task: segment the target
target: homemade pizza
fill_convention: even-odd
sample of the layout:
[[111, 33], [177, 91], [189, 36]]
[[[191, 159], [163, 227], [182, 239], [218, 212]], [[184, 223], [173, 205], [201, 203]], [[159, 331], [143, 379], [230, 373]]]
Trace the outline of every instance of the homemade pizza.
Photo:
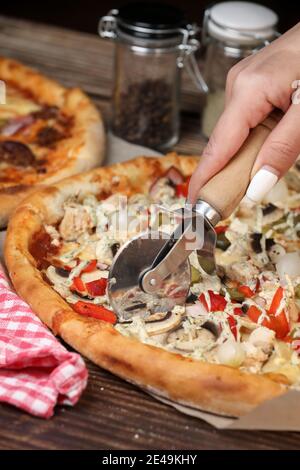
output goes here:
[[0, 70], [1, 90], [5, 103], [0, 103], [0, 227], [5, 226], [11, 212], [26, 195], [40, 185], [48, 184], [77, 173], [88, 170], [100, 164], [103, 158], [105, 140], [102, 120], [97, 110], [86, 95], [79, 88], [69, 89], [65, 88], [35, 71], [15, 61], [5, 58], [0, 58]]
[[[189, 178], [199, 159], [170, 154], [161, 158], [139, 158], [70, 178], [39, 191], [27, 198], [17, 209], [9, 224], [5, 248], [5, 257], [10, 276], [17, 291], [31, 306], [38, 316], [57, 334], [78, 351], [100, 366], [170, 402], [227, 416], [241, 416], [263, 401], [284, 393], [290, 387], [300, 389], [300, 269], [299, 246], [300, 220], [299, 167], [295, 167], [285, 180], [280, 181], [261, 204], [255, 207], [242, 203], [230, 217], [217, 225], [216, 274], [208, 275], [200, 267], [196, 253], [190, 254], [191, 286], [186, 306], [175, 306], [171, 312], [158, 311], [142, 317], [137, 309], [127, 321], [120, 321], [110, 305], [107, 295], [107, 282], [109, 270], [115, 255], [122, 245], [141, 230], [150, 228], [171, 234], [176, 222], [172, 214], [185, 203]], [[128, 230], [118, 230], [117, 221], [126, 201], [127, 206]], [[174, 286], [174, 297], [180, 286]]]

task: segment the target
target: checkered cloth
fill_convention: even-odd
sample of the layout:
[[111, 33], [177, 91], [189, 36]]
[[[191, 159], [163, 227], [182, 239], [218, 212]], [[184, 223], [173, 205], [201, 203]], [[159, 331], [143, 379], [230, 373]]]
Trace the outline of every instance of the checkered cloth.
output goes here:
[[87, 382], [87, 370], [84, 362], [78, 354], [69, 352], [60, 344], [50, 332], [33, 313], [29, 306], [12, 291], [0, 264], [0, 401], [14, 405], [34, 415], [45, 418], [49, 418], [53, 415], [55, 404], [73, 405], [77, 402]]

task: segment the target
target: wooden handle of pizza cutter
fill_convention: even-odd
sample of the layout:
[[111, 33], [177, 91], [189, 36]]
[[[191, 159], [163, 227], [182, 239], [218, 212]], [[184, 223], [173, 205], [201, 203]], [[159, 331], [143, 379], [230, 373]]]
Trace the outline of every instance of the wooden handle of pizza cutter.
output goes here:
[[199, 199], [204, 200], [217, 210], [223, 219], [227, 218], [237, 206], [245, 194], [252, 175], [252, 169], [257, 156], [263, 144], [270, 133], [282, 117], [282, 113], [278, 110], [271, 113], [266, 120], [255, 128], [251, 130], [249, 135], [241, 148], [233, 159], [217, 174], [206, 183], [201, 189], [199, 193]]

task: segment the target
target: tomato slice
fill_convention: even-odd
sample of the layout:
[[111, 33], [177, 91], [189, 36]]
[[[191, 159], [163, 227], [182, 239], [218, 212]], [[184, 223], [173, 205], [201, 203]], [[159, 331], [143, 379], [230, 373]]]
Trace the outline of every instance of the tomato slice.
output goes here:
[[245, 285], [240, 285], [242, 286], [238, 286], [238, 291], [243, 294], [245, 298], [250, 298], [254, 296], [256, 294], [249, 287]]
[[78, 276], [73, 279], [73, 284], [71, 288], [72, 291], [72, 287], [76, 290], [80, 292], [86, 291], [85, 290], [85, 286], [82, 280], [79, 276]]
[[238, 334], [237, 326], [237, 322], [235, 318], [231, 315], [228, 315], [228, 319], [227, 319], [230, 329], [232, 333], [235, 338], [236, 340], [237, 338], [237, 332]]
[[105, 294], [107, 285], [107, 280], [106, 278], [102, 278], [97, 280], [86, 283], [87, 292], [93, 296], [101, 296]]
[[[251, 305], [248, 310], [247, 313], [248, 316], [254, 323], [258, 323], [258, 321], [260, 317], [262, 314], [261, 310], [257, 307], [253, 305]], [[272, 326], [273, 326], [272, 321], [273, 320], [268, 317], [266, 318], [264, 318], [261, 324], [261, 325], [271, 329], [273, 329]]]
[[188, 195], [188, 190], [190, 179], [192, 177], [188, 177], [183, 183], [179, 184], [176, 185], [176, 193], [177, 197], [178, 197], [182, 196], [186, 198]]
[[208, 292], [210, 299], [210, 308], [209, 308], [205, 299], [205, 295], [203, 293], [199, 296], [199, 300], [206, 309], [208, 311], [214, 312], [215, 311], [224, 311], [227, 304], [227, 302], [223, 296], [219, 294], [214, 293], [213, 291], [209, 290]]
[[97, 266], [97, 260], [94, 260], [90, 261], [86, 267], [82, 269], [81, 273], [86, 273], [91, 272], [95, 270]]
[[117, 317], [114, 312], [102, 306], [89, 303], [83, 301], [79, 301], [72, 305], [72, 306], [75, 311], [80, 314], [83, 315], [101, 320], [109, 323], [114, 324], [117, 322]]
[[[273, 330], [275, 332], [277, 339], [284, 339], [288, 334], [290, 329], [288, 321], [284, 309], [280, 314], [275, 316], [270, 314], [270, 310], [268, 313], [269, 316], [262, 321], [261, 325]], [[262, 312], [255, 306], [250, 306], [247, 312], [247, 314], [253, 322], [258, 323], [258, 320]]]
[[289, 334], [290, 328], [288, 320], [284, 310], [283, 309], [280, 313], [272, 317], [273, 328], [275, 332], [278, 339], [283, 339]]
[[228, 227], [229, 226], [223, 225], [225, 226], [217, 226], [216, 225], [215, 230], [217, 234], [225, 233], [227, 231]]
[[275, 315], [279, 307], [283, 297], [284, 293], [284, 291], [282, 287], [278, 287], [278, 288], [275, 293], [271, 303], [271, 305], [269, 309], [269, 313], [272, 315]]
[[243, 310], [239, 307], [235, 307], [234, 310], [234, 314], [238, 316], [242, 316], [243, 314]]

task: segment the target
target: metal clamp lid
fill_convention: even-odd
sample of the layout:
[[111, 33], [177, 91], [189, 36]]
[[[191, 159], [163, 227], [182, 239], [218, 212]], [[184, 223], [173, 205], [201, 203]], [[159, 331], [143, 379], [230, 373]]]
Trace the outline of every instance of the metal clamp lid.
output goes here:
[[117, 35], [116, 32], [117, 23], [116, 19], [119, 12], [117, 9], [112, 9], [106, 15], [101, 18], [100, 18], [98, 26], [98, 34], [99, 34], [101, 38], [114, 39], [115, 39]]
[[[178, 56], [176, 60], [178, 68], [186, 67], [188, 73], [196, 86], [201, 92], [206, 93], [208, 92], [208, 87], [200, 71], [195, 55], [196, 51], [200, 48], [200, 42], [196, 37], [199, 32], [199, 27], [195, 24], [188, 24], [184, 27], [162, 30], [145, 28], [140, 26], [136, 26], [131, 27], [126, 25], [127, 29], [131, 29], [140, 33], [158, 33], [162, 35], [159, 39], [168, 38], [171, 32], [176, 33], [181, 40], [176, 46], [179, 52]], [[100, 19], [98, 27], [98, 32], [101, 38], [110, 39], [115, 39], [120, 36], [120, 26], [122, 26], [122, 21], [118, 18], [119, 10], [113, 9]]]

